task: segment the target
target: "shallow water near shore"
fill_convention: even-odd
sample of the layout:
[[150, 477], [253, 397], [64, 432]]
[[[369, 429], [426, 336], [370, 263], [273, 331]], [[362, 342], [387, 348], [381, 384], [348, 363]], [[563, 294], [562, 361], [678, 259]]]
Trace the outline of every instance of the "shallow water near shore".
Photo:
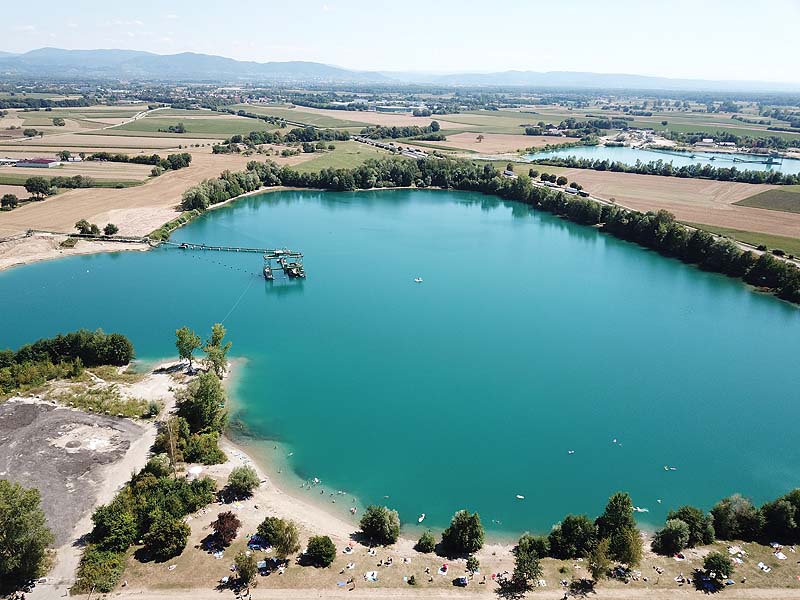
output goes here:
[[661, 523], [667, 510], [688, 502], [707, 508], [724, 495], [740, 491], [761, 503], [798, 485], [800, 452], [795, 433], [800, 372], [786, 362], [800, 350], [800, 310], [723, 276], [706, 273], [606, 235], [515, 204], [474, 193], [400, 190], [352, 193], [289, 191], [249, 197], [207, 214], [174, 234], [173, 241], [293, 248], [304, 252], [308, 280], [264, 282], [260, 255], [169, 250], [77, 257], [0, 272], [1, 346], [13, 346], [83, 326], [128, 334], [143, 359], [174, 355], [174, 329], [186, 324], [205, 336], [211, 323], [224, 320], [236, 355], [248, 358], [234, 382], [236, 439], [243, 440], [298, 490], [301, 482], [318, 476], [322, 483], [306, 495], [349, 518], [348, 506], [380, 502], [398, 509], [404, 522], [415, 525], [419, 514], [426, 513], [425, 525], [441, 528], [460, 507], [479, 511], [487, 528], [497, 535], [546, 530], [567, 513], [599, 514], [611, 493], [625, 489], [646, 512], [637, 515], [644, 527]]

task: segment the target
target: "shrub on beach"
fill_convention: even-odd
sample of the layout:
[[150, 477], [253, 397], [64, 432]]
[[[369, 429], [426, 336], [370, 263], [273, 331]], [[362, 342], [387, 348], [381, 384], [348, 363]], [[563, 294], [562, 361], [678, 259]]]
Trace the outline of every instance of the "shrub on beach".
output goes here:
[[326, 536], [314, 536], [309, 539], [306, 555], [310, 562], [316, 566], [325, 567], [329, 566], [336, 559], [336, 548], [330, 537]]
[[246, 466], [241, 466], [233, 469], [229, 475], [227, 483], [227, 488], [233, 493], [239, 496], [248, 496], [252, 494], [253, 490], [257, 488], [260, 482], [257, 473], [252, 467]]
[[430, 553], [434, 552], [436, 543], [435, 539], [432, 533], [428, 530], [423, 533], [420, 537], [415, 547], [418, 552], [425, 553]]
[[450, 525], [442, 534], [442, 544], [445, 550], [451, 555], [468, 554], [476, 552], [483, 546], [484, 538], [484, 530], [478, 513], [470, 513], [464, 509], [455, 513]]
[[366, 508], [365, 512], [360, 521], [360, 527], [363, 534], [371, 540], [384, 545], [392, 544], [396, 542], [399, 536], [400, 528], [400, 520], [397, 511], [388, 508], [384, 506], [371, 505]]

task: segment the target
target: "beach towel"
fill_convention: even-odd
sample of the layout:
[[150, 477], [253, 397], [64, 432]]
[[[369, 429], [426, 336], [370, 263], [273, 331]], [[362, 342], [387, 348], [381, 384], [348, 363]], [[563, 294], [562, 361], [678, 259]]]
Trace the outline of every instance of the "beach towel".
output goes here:
[[784, 553], [780, 552], [776, 552], [778, 553], [775, 553], [776, 558], [777, 558], [780, 560], [786, 560], [787, 558], [787, 557]]

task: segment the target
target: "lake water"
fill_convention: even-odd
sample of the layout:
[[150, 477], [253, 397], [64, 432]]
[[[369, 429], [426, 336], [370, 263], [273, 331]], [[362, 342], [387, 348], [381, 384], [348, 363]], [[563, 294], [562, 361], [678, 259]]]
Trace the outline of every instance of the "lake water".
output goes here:
[[[133, 339], [140, 358], [174, 356], [174, 330], [185, 324], [205, 335], [212, 323], [223, 320], [234, 344], [233, 355], [248, 358], [234, 389], [237, 397], [234, 421], [243, 422], [265, 457], [293, 470], [291, 484], [298, 492], [328, 502], [329, 508], [346, 516], [352, 494], [362, 503], [388, 502], [407, 523], [425, 511], [432, 526], [443, 526], [456, 509], [473, 509], [495, 533], [547, 530], [567, 512], [599, 514], [610, 494], [627, 489], [636, 504], [651, 510], [639, 517], [644, 526], [660, 523], [668, 508], [691, 502], [708, 509], [719, 498], [739, 490], [761, 503], [800, 483], [800, 446], [796, 436], [800, 371], [790, 363], [800, 350], [800, 311], [767, 295], [757, 295], [738, 281], [706, 273], [605, 235], [520, 205], [470, 193], [412, 190], [320, 194], [301, 190], [249, 197], [209, 213], [173, 235], [175, 241], [283, 247], [303, 250], [309, 279], [289, 282], [280, 274], [272, 284], [261, 277], [261, 256], [162, 249], [71, 258], [0, 272], [1, 347], [82, 327], [121, 331]], [[319, 477], [323, 484], [312, 492], [299, 492], [299, 479]], [[348, 496], [330, 504], [326, 494], [342, 488]]]
[[526, 160], [535, 160], [554, 157], [565, 158], [571, 156], [582, 159], [616, 161], [631, 165], [639, 161], [646, 163], [660, 160], [666, 163], [672, 163], [676, 168], [693, 164], [708, 165], [720, 168], [731, 168], [735, 166], [738, 170], [771, 171], [793, 174], [800, 174], [800, 159], [783, 158], [772, 164], [763, 164], [763, 162], [744, 162], [748, 161], [766, 161], [767, 157], [757, 155], [714, 152], [673, 152], [631, 148], [626, 146], [618, 147], [599, 146], [582, 146], [526, 155]]

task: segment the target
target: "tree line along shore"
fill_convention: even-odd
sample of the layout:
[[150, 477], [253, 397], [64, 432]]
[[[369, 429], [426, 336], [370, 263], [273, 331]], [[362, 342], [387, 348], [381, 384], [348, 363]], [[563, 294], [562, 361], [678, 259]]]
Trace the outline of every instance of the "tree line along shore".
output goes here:
[[790, 302], [800, 303], [800, 269], [795, 264], [764, 252], [743, 250], [731, 240], [715, 236], [703, 230], [691, 229], [676, 221], [674, 215], [664, 210], [644, 213], [534, 185], [529, 176], [505, 177], [491, 164], [480, 164], [469, 160], [432, 157], [415, 160], [369, 159], [362, 165], [349, 169], [323, 169], [319, 172], [299, 172], [289, 167], [280, 167], [272, 161], [248, 163], [245, 171], [223, 173], [219, 178], [207, 180], [185, 191], [181, 203], [184, 214], [153, 232], [150, 237], [157, 240], [168, 238], [172, 231], [211, 206], [266, 187], [282, 186], [342, 191], [377, 188], [414, 187], [474, 191], [524, 203], [580, 224], [597, 227], [602, 231], [706, 270], [742, 279], [746, 283]]
[[[247, 465], [233, 468], [222, 488], [209, 476], [200, 477], [186, 471], [186, 464], [214, 465], [228, 461], [218, 442], [227, 425], [226, 392], [220, 380], [227, 368], [230, 348], [223, 325], [215, 324], [205, 342], [186, 326], [176, 331], [176, 348], [191, 382], [176, 392], [176, 410], [160, 422], [150, 461], [128, 481], [111, 502], [93, 510], [93, 526], [79, 564], [73, 593], [109, 592], [117, 588], [130, 560], [164, 562], [184, 552], [191, 532], [187, 517], [216, 503], [227, 504], [249, 497], [263, 483], [254, 469]], [[523, 534], [512, 550], [514, 570], [500, 575], [495, 581], [501, 593], [518, 597], [533, 589], [542, 575], [544, 558], [585, 560], [590, 577], [573, 578], [568, 587], [578, 594], [592, 589], [605, 578], [632, 578], [647, 551], [634, 517], [635, 509], [627, 492], [612, 495], [603, 513], [594, 520], [586, 515], [567, 515], [546, 535]], [[739, 494], [724, 498], [708, 511], [688, 505], [669, 512], [664, 526], [653, 535], [651, 550], [667, 556], [679, 556], [684, 549], [710, 545], [717, 539], [788, 545], [800, 544], [800, 488], [758, 507]], [[49, 380], [79, 378], [86, 367], [127, 365], [134, 357], [133, 346], [124, 335], [82, 330], [0, 352], [0, 380], [4, 397], [38, 387]], [[28, 489], [7, 479], [0, 479], [0, 557], [0, 594], [25, 588], [48, 570], [48, 547], [53, 543], [37, 489]], [[298, 523], [282, 516], [268, 516], [261, 521], [247, 546], [272, 547], [274, 559], [260, 563], [250, 551], [236, 554], [233, 573], [224, 584], [240, 589], [256, 584], [258, 572], [285, 570], [291, 566], [329, 568], [339, 551], [326, 532], [317, 532], [308, 539], [303, 552]], [[429, 529], [420, 536], [413, 549], [419, 553], [466, 559], [467, 572], [474, 575], [481, 568], [476, 553], [485, 545], [485, 531], [478, 513], [459, 510], [438, 537]], [[397, 511], [382, 505], [368, 505], [353, 537], [366, 546], [393, 546], [401, 536], [401, 519]], [[711, 592], [723, 589], [735, 571], [734, 558], [713, 550], [691, 577], [696, 588]], [[203, 551], [222, 552], [239, 536], [242, 524], [234, 512], [222, 509], [211, 524], [212, 533], [203, 543]], [[416, 586], [427, 574], [417, 573], [405, 582]], [[194, 355], [200, 349], [205, 354], [197, 367]], [[455, 585], [467, 585], [468, 578], [454, 578]]]

